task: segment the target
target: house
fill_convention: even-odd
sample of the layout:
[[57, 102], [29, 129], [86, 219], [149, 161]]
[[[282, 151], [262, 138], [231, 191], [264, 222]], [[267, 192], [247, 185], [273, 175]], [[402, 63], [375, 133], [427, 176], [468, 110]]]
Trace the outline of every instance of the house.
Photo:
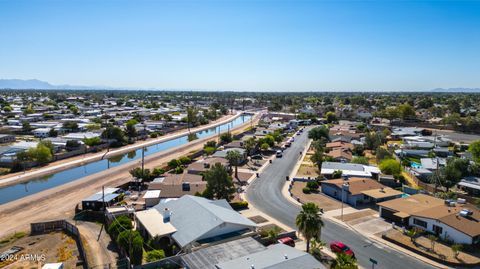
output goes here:
[[425, 129], [421, 128], [413, 127], [394, 127], [390, 136], [393, 139], [400, 139], [407, 136], [417, 136], [422, 134], [423, 132], [424, 134]]
[[223, 149], [236, 148], [243, 148], [244, 144], [244, 142], [242, 141], [233, 141], [223, 146], [225, 148]]
[[82, 132], [78, 133], [70, 133], [61, 137], [67, 140], [72, 140], [83, 141], [84, 139], [99, 138], [101, 137], [101, 133], [89, 132]]
[[247, 155], [246, 150], [242, 148], [229, 148], [219, 151], [215, 152], [212, 156], [212, 157], [221, 158], [226, 158], [229, 151], [238, 151], [242, 157], [240, 161], [240, 163], [244, 163], [242, 162], [246, 161]]
[[421, 158], [420, 160], [422, 168], [427, 169], [433, 172], [442, 167], [446, 166], [446, 159], [444, 158]]
[[51, 129], [49, 128], [37, 128], [32, 131], [33, 135], [38, 138], [45, 138], [49, 137], [49, 134]]
[[358, 177], [373, 178], [377, 179], [379, 174], [381, 173], [378, 167], [359, 164], [348, 163], [334, 162], [323, 162], [321, 169], [321, 174], [330, 179], [335, 172], [336, 171], [342, 171], [342, 175], [348, 177], [352, 176], [353, 177]]
[[[341, 179], [326, 180], [321, 182], [321, 186], [322, 192], [330, 196], [343, 201], [353, 206], [357, 206], [361, 204], [367, 204], [367, 203], [383, 201], [400, 197], [403, 193], [388, 187], [386, 187], [377, 181], [372, 179], [352, 177], [347, 180]], [[342, 197], [342, 192], [343, 194], [343, 200]]]
[[326, 144], [326, 149], [330, 150], [337, 149], [347, 149], [352, 150], [354, 149], [354, 145], [348, 142], [346, 142], [339, 140], [341, 141], [331, 142]]
[[462, 190], [467, 192], [469, 195], [474, 196], [480, 196], [480, 177], [469, 176], [471, 177], [466, 177], [462, 179], [458, 184], [457, 182], [457, 187]]
[[106, 188], [102, 191], [100, 191], [82, 200], [82, 210], [102, 211], [105, 207], [109, 207], [118, 202], [121, 196], [119, 188]]
[[281, 269], [287, 269], [291, 268], [300, 269], [325, 269], [326, 267], [317, 260], [310, 254], [284, 244], [275, 244], [268, 246], [265, 250], [228, 261], [216, 264], [216, 269], [242, 269], [246, 268], [259, 269], [268, 269], [272, 268]]
[[331, 157], [334, 161], [339, 162], [349, 162], [352, 160], [353, 156], [350, 150], [345, 148], [336, 148], [324, 154], [327, 156]]
[[385, 219], [400, 225], [410, 227], [417, 227], [435, 234], [445, 240], [449, 240], [461, 244], [475, 244], [480, 242], [480, 210], [469, 204], [460, 204], [449, 201], [445, 201], [441, 199], [423, 194], [416, 194], [411, 196], [388, 201], [377, 204], [380, 208], [380, 216]]
[[233, 210], [226, 200], [209, 200], [201, 197], [185, 195], [180, 198], [161, 203], [150, 209], [143, 211], [135, 212], [138, 229], [142, 235], [148, 238], [158, 237], [159, 238], [166, 237], [173, 241], [183, 250], [188, 251], [193, 247], [206, 243], [240, 235], [249, 232], [256, 230], [257, 224]]
[[214, 165], [217, 163], [219, 163], [225, 167], [229, 167], [228, 160], [224, 158], [220, 158], [212, 157], [210, 158], [205, 158], [190, 164], [187, 168], [188, 173], [192, 174], [199, 175], [208, 170]]
[[0, 134], [0, 144], [15, 142], [15, 137], [14, 135], [4, 134]]
[[206, 188], [206, 181], [203, 181], [201, 175], [187, 173], [186, 171], [181, 174], [165, 174], [165, 176], [154, 179], [153, 181], [149, 183], [148, 190], [161, 190], [160, 195], [160, 199], [174, 198], [178, 198], [184, 195], [188, 194], [193, 195], [197, 193], [202, 193]]

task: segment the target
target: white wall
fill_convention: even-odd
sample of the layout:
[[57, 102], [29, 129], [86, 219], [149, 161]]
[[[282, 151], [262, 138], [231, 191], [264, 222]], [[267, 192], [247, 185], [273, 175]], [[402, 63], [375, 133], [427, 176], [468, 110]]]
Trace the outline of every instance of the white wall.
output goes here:
[[455, 243], [468, 244], [472, 244], [472, 237], [469, 236], [443, 223], [432, 219], [413, 216], [409, 218], [409, 225], [413, 227], [418, 227], [424, 229], [424, 227], [420, 226], [414, 224], [414, 219], [418, 219], [426, 222], [427, 224], [427, 231], [433, 232], [433, 225], [437, 226], [442, 227], [442, 232], [440, 235], [441, 238], [451, 240], [455, 242]]

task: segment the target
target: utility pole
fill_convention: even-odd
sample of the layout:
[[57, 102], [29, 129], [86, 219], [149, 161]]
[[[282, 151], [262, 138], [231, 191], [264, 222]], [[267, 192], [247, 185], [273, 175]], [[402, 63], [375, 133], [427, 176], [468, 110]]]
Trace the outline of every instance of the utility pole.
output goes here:
[[[142, 171], [142, 177], [145, 177], [144, 161], [144, 159], [145, 147], [142, 147], [142, 163], [141, 165], [142, 169], [141, 167]], [[140, 184], [138, 179], [138, 192], [140, 192]]]

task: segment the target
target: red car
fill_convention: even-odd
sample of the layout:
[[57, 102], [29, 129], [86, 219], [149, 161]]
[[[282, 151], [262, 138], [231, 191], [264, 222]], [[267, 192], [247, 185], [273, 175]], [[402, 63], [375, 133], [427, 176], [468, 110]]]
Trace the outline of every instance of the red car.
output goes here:
[[293, 247], [295, 247], [295, 243], [293, 239], [290, 237], [286, 237], [278, 239], [278, 243], [280, 243]]
[[352, 257], [355, 258], [355, 255], [353, 251], [347, 246], [344, 243], [340, 242], [333, 242], [330, 244], [330, 248], [332, 252], [337, 253], [343, 253]]

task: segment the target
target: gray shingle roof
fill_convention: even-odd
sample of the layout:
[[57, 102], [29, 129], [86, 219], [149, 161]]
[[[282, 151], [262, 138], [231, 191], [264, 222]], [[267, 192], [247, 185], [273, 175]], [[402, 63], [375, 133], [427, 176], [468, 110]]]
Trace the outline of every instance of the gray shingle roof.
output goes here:
[[170, 201], [164, 204], [160, 204], [154, 207], [162, 214], [165, 214], [166, 207], [171, 213], [170, 221], [177, 231], [172, 236], [175, 241], [182, 247], [200, 239], [209, 232], [222, 225], [230, 224], [239, 226], [239, 230], [244, 229], [253, 228], [257, 226], [254, 222], [244, 217], [232, 209], [226, 200], [210, 200], [200, 197], [185, 195], [176, 200]]

